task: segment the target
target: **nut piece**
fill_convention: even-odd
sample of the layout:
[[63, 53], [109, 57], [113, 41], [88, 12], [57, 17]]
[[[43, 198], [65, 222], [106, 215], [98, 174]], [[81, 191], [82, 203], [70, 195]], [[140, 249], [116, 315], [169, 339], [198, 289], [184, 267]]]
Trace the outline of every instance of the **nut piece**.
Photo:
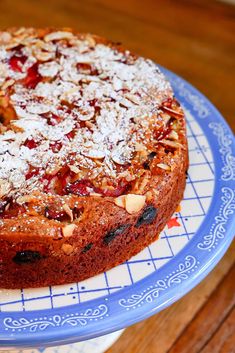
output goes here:
[[72, 38], [73, 36], [74, 35], [70, 32], [58, 31], [59, 32], [55, 32], [47, 34], [44, 38], [45, 41], [47, 42], [55, 40], [68, 39]]
[[160, 163], [156, 165], [158, 166], [158, 167], [165, 170], [170, 171], [171, 169], [172, 168], [168, 165], [163, 163]]
[[74, 249], [72, 245], [64, 243], [61, 248], [63, 252], [67, 255], [70, 255], [72, 253]]
[[143, 207], [145, 203], [146, 197], [145, 195], [129, 194], [127, 194], [125, 200], [125, 207], [127, 212], [131, 214], [135, 213], [141, 210]]
[[77, 226], [74, 224], [69, 224], [62, 228], [62, 232], [64, 237], [68, 237], [72, 236], [74, 230]]
[[65, 203], [62, 207], [63, 209], [70, 218], [72, 223], [73, 220], [73, 213], [70, 207], [66, 204]]
[[10, 192], [11, 186], [11, 185], [8, 181], [1, 179], [0, 180], [0, 197], [2, 197], [6, 195]]
[[115, 197], [114, 203], [118, 206], [124, 208], [125, 208], [125, 201], [126, 195], [122, 195], [120, 196], [116, 198]]

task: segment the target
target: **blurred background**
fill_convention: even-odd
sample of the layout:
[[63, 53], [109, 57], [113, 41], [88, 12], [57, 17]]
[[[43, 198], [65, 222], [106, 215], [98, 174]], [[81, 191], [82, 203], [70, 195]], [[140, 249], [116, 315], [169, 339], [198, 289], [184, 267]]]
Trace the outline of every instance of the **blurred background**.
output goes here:
[[[123, 43], [126, 47], [140, 55], [150, 58], [188, 80], [207, 96], [219, 109], [235, 132], [235, 5], [235, 1], [174, 0], [88, 0], [84, 1], [74, 0], [0, 0], [0, 21], [2, 29], [10, 26], [63, 27], [73, 27], [79, 31], [95, 33], [115, 41]], [[107, 353], [199, 353], [235, 353], [235, 244], [233, 244], [221, 262], [209, 276], [195, 289], [179, 301], [167, 309], [156, 315], [127, 329], [116, 344]]]
[[233, 118], [234, 110], [235, 64], [235, 11], [234, 0], [224, 2], [209, 0], [127, 0], [42, 0], [38, 1], [30, 0], [0, 0], [0, 22], [2, 28], [13, 26], [52, 26], [59, 27], [63, 26], [72, 27], [80, 31], [95, 33], [115, 41], [120, 41], [126, 46], [140, 55], [150, 58], [187, 79], [211, 99], [223, 114], [235, 131]]

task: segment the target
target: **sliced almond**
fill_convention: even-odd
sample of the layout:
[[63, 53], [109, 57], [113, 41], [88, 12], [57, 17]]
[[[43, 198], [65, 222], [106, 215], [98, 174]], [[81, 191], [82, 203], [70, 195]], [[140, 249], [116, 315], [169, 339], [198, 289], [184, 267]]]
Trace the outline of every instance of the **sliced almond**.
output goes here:
[[80, 171], [80, 169], [74, 165], [68, 165], [69, 169], [76, 174], [78, 174]]
[[73, 35], [71, 32], [59, 31], [58, 32], [54, 32], [47, 34], [44, 38], [45, 41], [47, 42], [55, 40], [70, 39], [74, 36]]
[[94, 192], [92, 192], [91, 191], [90, 196], [98, 197], [102, 197], [102, 194]]
[[83, 151], [82, 153], [83, 155], [89, 158], [96, 159], [103, 159], [105, 156], [105, 152], [100, 150], [94, 149], [90, 149], [86, 151]]
[[161, 143], [165, 145], [177, 148], [182, 147], [182, 145], [178, 142], [173, 141], [165, 139], [163, 139], [159, 141]]
[[6, 90], [6, 89], [11, 86], [16, 82], [12, 79], [8, 80], [2, 85], [2, 90]]
[[6, 32], [1, 32], [0, 37], [0, 43], [2, 44], [9, 43], [11, 41], [12, 37], [10, 33]]
[[178, 140], [179, 137], [177, 132], [173, 130], [172, 130], [168, 136], [168, 138], [170, 138], [174, 140]]
[[0, 180], [0, 197], [2, 197], [6, 195], [10, 192], [11, 186], [11, 185], [8, 181], [1, 179]]
[[95, 47], [96, 43], [93, 37], [94, 36], [92, 36], [88, 34], [87, 34], [85, 39], [86, 39], [90, 47]]
[[126, 195], [122, 195], [120, 196], [116, 198], [115, 197], [114, 203], [118, 206], [124, 208], [125, 208], [125, 201]]
[[62, 207], [63, 209], [70, 218], [71, 222], [73, 221], [73, 213], [70, 207], [66, 204], [65, 203]]
[[72, 236], [73, 232], [77, 226], [74, 224], [69, 224], [67, 225], [62, 228], [62, 232], [64, 237], [68, 237]]
[[146, 197], [145, 195], [129, 194], [127, 194], [125, 200], [125, 207], [127, 212], [131, 214], [137, 213], [138, 212], [143, 208], [145, 203]]
[[64, 243], [61, 248], [62, 250], [66, 255], [70, 255], [74, 250], [73, 246], [69, 244]]
[[168, 171], [172, 169], [171, 168], [169, 165], [162, 163], [160, 163], [156, 165], [160, 168]]
[[37, 51], [34, 52], [34, 54], [36, 58], [37, 59], [41, 61], [47, 61], [54, 58], [55, 54], [56, 53], [49, 52], [45, 52], [37, 50]]
[[29, 202], [31, 202], [35, 200], [35, 197], [31, 195], [25, 195], [23, 196], [19, 196], [16, 200], [17, 203], [19, 204], [23, 204]]

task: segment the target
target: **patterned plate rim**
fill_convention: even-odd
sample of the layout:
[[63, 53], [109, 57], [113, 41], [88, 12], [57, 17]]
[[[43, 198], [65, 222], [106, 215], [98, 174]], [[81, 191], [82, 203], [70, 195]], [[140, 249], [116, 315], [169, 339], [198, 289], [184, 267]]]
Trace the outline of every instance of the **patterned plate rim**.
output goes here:
[[221, 115], [205, 96], [183, 79], [166, 69], [162, 68], [172, 85], [179, 101], [193, 114], [213, 148], [212, 152], [215, 164], [215, 185], [213, 197], [208, 213], [192, 240], [170, 261], [158, 270], [138, 282], [106, 297], [102, 297], [79, 304], [52, 309], [23, 312], [0, 312], [0, 348], [16, 348], [46, 346], [70, 343], [89, 339], [115, 331], [133, 324], [146, 318], [160, 311], [179, 299], [205, 278], [223, 256], [233, 239], [235, 231], [234, 213], [235, 207], [235, 146], [233, 133]]

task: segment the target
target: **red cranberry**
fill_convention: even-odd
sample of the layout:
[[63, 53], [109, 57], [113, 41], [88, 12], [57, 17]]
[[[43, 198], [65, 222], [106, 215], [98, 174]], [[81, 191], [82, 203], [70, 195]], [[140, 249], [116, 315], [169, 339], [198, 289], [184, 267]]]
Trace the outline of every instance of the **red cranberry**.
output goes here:
[[23, 55], [19, 56], [20, 55], [13, 55], [9, 60], [9, 64], [12, 70], [16, 72], [22, 72], [22, 67], [26, 61], [27, 59], [27, 57]]
[[8, 205], [10, 206], [1, 213], [0, 214], [0, 218], [9, 219], [16, 217], [25, 212], [25, 207], [14, 202], [12, 202]]
[[65, 135], [69, 140], [72, 140], [74, 138], [75, 134], [75, 130], [73, 130], [71, 131]]
[[63, 210], [57, 210], [55, 206], [51, 205], [52, 206], [47, 206], [45, 209], [45, 217], [48, 217], [46, 218], [60, 221], [62, 221], [69, 217], [68, 216]]
[[87, 63], [77, 63], [76, 68], [77, 66], [78, 71], [83, 74], [94, 75], [98, 75], [98, 70], [94, 67], [91, 65]]
[[91, 192], [87, 189], [90, 188], [94, 189], [92, 183], [88, 180], [78, 180], [72, 183], [67, 185], [65, 189], [66, 192], [81, 196], [88, 196], [90, 193]]
[[54, 153], [58, 153], [61, 149], [62, 147], [62, 143], [60, 142], [55, 142], [50, 144], [50, 148]]
[[38, 63], [34, 63], [27, 71], [27, 75], [23, 81], [23, 82], [25, 86], [26, 87], [30, 89], [34, 89], [39, 82], [41, 81], [42, 77], [39, 73], [38, 70]]
[[53, 113], [49, 112], [50, 113], [45, 113], [40, 115], [47, 120], [47, 124], [53, 126], [55, 126], [59, 124], [62, 120], [62, 118]]
[[26, 177], [26, 181], [27, 180], [33, 177], [38, 175], [40, 170], [38, 167], [30, 167], [29, 171], [28, 172], [25, 177]]
[[24, 143], [24, 147], [25, 146], [30, 149], [33, 149], [37, 147], [38, 145], [37, 141], [36, 143], [35, 140], [31, 139], [27, 139]]
[[110, 197], [117, 197], [123, 194], [127, 191], [129, 187], [129, 183], [125, 180], [121, 180], [119, 184], [116, 188], [112, 189], [107, 189], [95, 188], [95, 192], [100, 193], [105, 196]]

